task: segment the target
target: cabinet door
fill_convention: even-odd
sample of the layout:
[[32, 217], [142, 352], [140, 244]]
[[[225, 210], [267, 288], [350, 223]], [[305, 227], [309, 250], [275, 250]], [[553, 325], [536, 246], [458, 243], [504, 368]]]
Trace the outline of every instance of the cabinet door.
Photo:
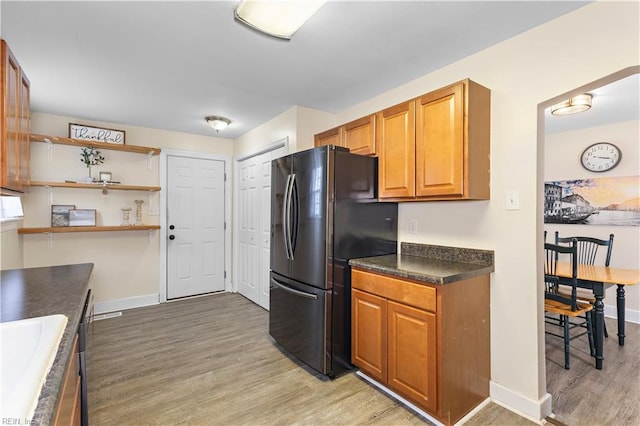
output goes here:
[[341, 127], [337, 127], [315, 135], [314, 138], [314, 147], [317, 147], [326, 145], [343, 146], [341, 131]]
[[3, 72], [2, 79], [2, 134], [0, 138], [0, 142], [2, 146], [2, 172], [0, 178], [2, 188], [18, 191], [22, 190], [20, 179], [20, 67], [5, 42], [2, 40], [2, 68]]
[[386, 384], [387, 376], [387, 300], [353, 288], [352, 293], [352, 363], [358, 367], [372, 378]]
[[416, 135], [416, 196], [462, 196], [464, 192], [464, 163], [465, 159], [464, 144], [464, 84], [461, 83], [432, 92], [419, 98], [417, 102], [416, 122], [417, 126]]
[[363, 155], [375, 155], [375, 115], [370, 115], [348, 123], [343, 126], [343, 136], [344, 146], [349, 149], [352, 153]]
[[415, 197], [415, 101], [412, 100], [386, 109], [376, 114], [376, 150], [379, 157], [379, 198]]
[[436, 315], [432, 313], [389, 301], [388, 310], [388, 386], [400, 394], [405, 396], [422, 407], [433, 412], [437, 410], [436, 379]]

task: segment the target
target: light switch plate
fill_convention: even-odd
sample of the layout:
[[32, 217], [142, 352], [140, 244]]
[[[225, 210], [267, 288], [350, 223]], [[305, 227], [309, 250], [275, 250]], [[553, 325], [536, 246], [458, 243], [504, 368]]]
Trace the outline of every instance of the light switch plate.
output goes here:
[[505, 199], [506, 205], [506, 210], [518, 210], [520, 209], [519, 200], [519, 195], [518, 191], [512, 190], [508, 190], [510, 191], [506, 191], [506, 195]]
[[408, 232], [411, 234], [417, 234], [418, 224], [417, 220], [415, 219], [411, 219], [413, 220], [409, 220], [408, 227]]
[[159, 216], [159, 208], [155, 207], [150, 207], [149, 210], [149, 215], [152, 216]]

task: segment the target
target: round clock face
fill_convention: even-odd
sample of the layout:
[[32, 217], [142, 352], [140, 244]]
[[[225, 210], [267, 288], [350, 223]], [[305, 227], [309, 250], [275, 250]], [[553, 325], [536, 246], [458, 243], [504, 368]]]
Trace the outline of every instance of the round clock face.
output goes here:
[[581, 156], [581, 164], [586, 169], [593, 172], [605, 172], [617, 166], [621, 158], [621, 152], [619, 148], [611, 143], [601, 142], [588, 146], [583, 152]]

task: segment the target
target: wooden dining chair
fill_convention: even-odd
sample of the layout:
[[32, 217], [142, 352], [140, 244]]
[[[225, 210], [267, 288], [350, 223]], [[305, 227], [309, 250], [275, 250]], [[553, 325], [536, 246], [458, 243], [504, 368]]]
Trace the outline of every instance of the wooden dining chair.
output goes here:
[[[614, 236], [614, 234], [610, 234], [608, 240], [600, 239], [592, 237], [580, 236], [560, 237], [558, 231], [555, 231], [555, 244], [559, 245], [566, 244], [570, 244], [574, 239], [577, 241], [578, 255], [578, 263], [591, 265], [595, 264], [598, 257], [598, 252], [600, 248], [606, 247], [606, 252], [604, 256], [604, 266], [609, 266], [611, 258]], [[586, 290], [578, 291], [578, 299], [582, 301], [587, 301], [593, 304], [595, 303], [595, 298], [591, 292]], [[604, 336], [608, 338], [608, 333], [605, 322], [604, 327]], [[565, 292], [569, 290], [561, 287], [560, 290]]]
[[[577, 296], [577, 269], [578, 261], [577, 242], [574, 238], [570, 247], [545, 243], [544, 275], [545, 279], [545, 322], [554, 326], [561, 326], [564, 334], [558, 334], [545, 329], [546, 333], [564, 339], [565, 369], [570, 369], [570, 341], [587, 334], [588, 338], [591, 356], [595, 356], [595, 350], [593, 338], [592, 315], [588, 314], [593, 310], [593, 303], [580, 301]], [[570, 279], [559, 277], [556, 272], [558, 261], [568, 261], [571, 265], [572, 275]], [[560, 291], [560, 283], [571, 288], [568, 295]], [[571, 330], [582, 327], [587, 331], [571, 334]], [[551, 316], [547, 315], [559, 315], [559, 320]]]

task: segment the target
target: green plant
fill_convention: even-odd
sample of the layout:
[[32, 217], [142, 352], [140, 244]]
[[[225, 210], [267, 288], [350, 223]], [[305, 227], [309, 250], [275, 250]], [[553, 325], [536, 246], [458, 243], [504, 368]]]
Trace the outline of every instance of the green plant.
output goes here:
[[102, 164], [105, 158], [101, 155], [100, 151], [93, 147], [89, 146], [90, 147], [85, 147], [81, 149], [81, 160], [89, 170], [89, 177], [91, 177], [91, 167], [97, 165]]

